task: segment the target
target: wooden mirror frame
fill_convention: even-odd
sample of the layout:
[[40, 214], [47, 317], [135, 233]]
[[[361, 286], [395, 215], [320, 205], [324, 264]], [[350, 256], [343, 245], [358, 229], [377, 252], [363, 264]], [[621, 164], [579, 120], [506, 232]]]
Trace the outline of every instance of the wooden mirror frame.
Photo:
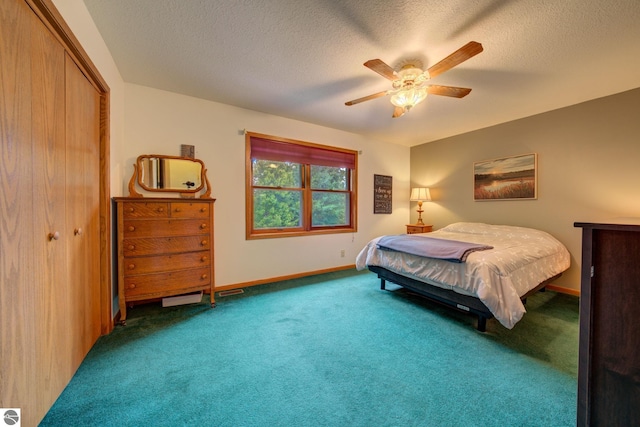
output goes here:
[[[206, 175], [207, 170], [204, 164], [201, 160], [188, 157], [150, 154], [138, 156], [136, 163], [133, 165], [134, 169], [132, 176], [129, 182], [129, 197], [144, 197], [144, 195], [138, 192], [135, 187], [136, 183], [144, 190], [150, 192], [162, 192], [179, 193], [182, 198], [195, 198], [197, 193], [205, 189], [204, 193], [200, 195], [200, 198], [210, 198], [211, 190], [210, 183]], [[150, 158], [184, 160], [195, 163], [200, 164], [200, 185], [194, 189], [150, 188], [143, 181], [143, 160]]]

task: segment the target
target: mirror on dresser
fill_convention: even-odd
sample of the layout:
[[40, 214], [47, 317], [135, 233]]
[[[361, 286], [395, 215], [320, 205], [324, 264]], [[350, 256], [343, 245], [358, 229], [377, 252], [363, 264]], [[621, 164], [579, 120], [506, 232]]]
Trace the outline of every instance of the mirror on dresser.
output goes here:
[[195, 198], [197, 192], [204, 191], [200, 198], [208, 198], [210, 194], [210, 184], [206, 175], [206, 169], [202, 160], [185, 157], [151, 154], [152, 155], [140, 155], [134, 165], [134, 171], [129, 184], [130, 197], [145, 197], [136, 190], [136, 184], [146, 192], [162, 192], [179, 193], [181, 197]]

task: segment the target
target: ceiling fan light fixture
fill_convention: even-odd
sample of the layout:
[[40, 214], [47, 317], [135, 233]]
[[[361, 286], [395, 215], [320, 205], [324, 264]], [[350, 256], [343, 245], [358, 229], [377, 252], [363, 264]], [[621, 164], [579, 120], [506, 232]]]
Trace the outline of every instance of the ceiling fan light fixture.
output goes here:
[[483, 51], [482, 45], [476, 41], [471, 41], [445, 58], [423, 71], [423, 63], [418, 60], [407, 61], [400, 65], [400, 71], [395, 70], [380, 59], [373, 59], [366, 61], [363, 65], [383, 77], [391, 81], [392, 89], [345, 102], [345, 105], [350, 106], [381, 97], [387, 95], [391, 97], [390, 101], [394, 107], [393, 118], [400, 117], [416, 105], [425, 100], [428, 94], [458, 98], [463, 98], [471, 92], [470, 88], [426, 84], [433, 77], [440, 75]]
[[414, 106], [421, 102], [426, 98], [428, 94], [427, 87], [416, 87], [414, 86], [409, 88], [399, 90], [392, 94], [390, 101], [394, 106], [404, 108], [407, 112]]

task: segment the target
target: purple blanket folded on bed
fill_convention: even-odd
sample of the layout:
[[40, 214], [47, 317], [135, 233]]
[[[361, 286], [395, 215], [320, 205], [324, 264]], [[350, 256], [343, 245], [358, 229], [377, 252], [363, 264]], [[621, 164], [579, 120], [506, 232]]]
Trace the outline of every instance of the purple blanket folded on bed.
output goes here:
[[459, 241], [442, 239], [413, 235], [391, 235], [382, 237], [377, 244], [380, 249], [407, 253], [420, 256], [445, 260], [458, 263], [465, 262], [468, 255], [473, 252], [478, 251], [493, 249], [493, 247], [488, 245]]

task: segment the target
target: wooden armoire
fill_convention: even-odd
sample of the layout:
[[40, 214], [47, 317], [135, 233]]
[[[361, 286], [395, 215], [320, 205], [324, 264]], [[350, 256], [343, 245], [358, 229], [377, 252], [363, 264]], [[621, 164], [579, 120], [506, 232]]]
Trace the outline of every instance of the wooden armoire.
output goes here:
[[112, 330], [108, 154], [108, 119], [109, 89], [50, 0], [1, 0], [0, 5], [0, 361], [0, 408], [20, 408], [22, 426], [37, 425], [67, 384], [98, 337]]
[[640, 426], [640, 353], [637, 348], [640, 335], [640, 320], [637, 309], [640, 299], [640, 218], [619, 218], [611, 221], [597, 222], [576, 222], [574, 226], [582, 228], [582, 256], [580, 310], [580, 321], [577, 410], [577, 426]]

